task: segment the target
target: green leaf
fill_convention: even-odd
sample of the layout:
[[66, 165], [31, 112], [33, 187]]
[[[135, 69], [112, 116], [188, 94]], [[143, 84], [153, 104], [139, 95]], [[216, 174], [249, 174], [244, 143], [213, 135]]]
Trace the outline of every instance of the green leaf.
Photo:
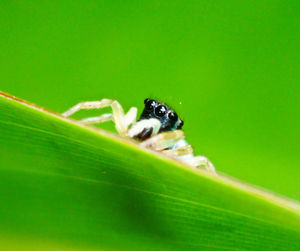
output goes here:
[[124, 250], [173, 249], [254, 249], [269, 250], [280, 249], [285, 250], [300, 249], [300, 229], [299, 224], [300, 208], [298, 203], [246, 184], [221, 174], [216, 177], [197, 171], [164, 156], [141, 148], [134, 143], [99, 129], [80, 125], [75, 121], [2, 93], [0, 97], [0, 184], [1, 202], [0, 239], [2, 248], [17, 250], [40, 250], [57, 248], [67, 250], [120, 249]]

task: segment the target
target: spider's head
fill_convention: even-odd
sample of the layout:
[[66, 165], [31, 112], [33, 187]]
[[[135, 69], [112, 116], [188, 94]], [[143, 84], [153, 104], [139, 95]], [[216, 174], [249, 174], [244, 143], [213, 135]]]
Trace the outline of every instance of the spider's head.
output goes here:
[[159, 132], [168, 131], [172, 131], [177, 129], [181, 129], [184, 123], [178, 116], [175, 111], [174, 111], [169, 107], [161, 102], [155, 100], [149, 99], [145, 99], [144, 102], [145, 106], [139, 120], [154, 118], [159, 120], [161, 123], [161, 127]]

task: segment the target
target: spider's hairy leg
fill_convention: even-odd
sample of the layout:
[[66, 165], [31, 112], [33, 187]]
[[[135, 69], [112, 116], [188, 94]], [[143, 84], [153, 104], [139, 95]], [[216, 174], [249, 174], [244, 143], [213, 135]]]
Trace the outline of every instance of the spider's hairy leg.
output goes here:
[[72, 107], [61, 115], [68, 117], [72, 115], [80, 110], [86, 109], [87, 110], [95, 109], [99, 109], [111, 106], [113, 102], [118, 102], [110, 99], [101, 99], [103, 100], [95, 101], [88, 101], [79, 103]]
[[85, 124], [96, 124], [105, 122], [113, 120], [113, 114], [111, 113], [105, 113], [107, 114], [103, 114], [99, 116], [84, 118], [86, 119], [84, 119], [79, 120]]
[[175, 157], [185, 156], [186, 155], [193, 154], [193, 149], [191, 145], [185, 145], [185, 146], [177, 148], [170, 149], [164, 150], [162, 152], [170, 156]]
[[173, 146], [180, 140], [184, 138], [184, 132], [181, 130], [175, 130], [173, 131], [160, 133], [140, 143], [141, 146], [155, 150], [160, 151], [164, 149], [169, 148]]
[[99, 101], [91, 101], [83, 102], [79, 103], [68, 110], [61, 115], [68, 117], [69, 116], [80, 110], [100, 109], [105, 108], [110, 106], [112, 109], [112, 117], [109, 116], [111, 115], [104, 115], [97, 117], [84, 119], [82, 122], [93, 123], [93, 124], [98, 123], [104, 122], [109, 120], [113, 120], [115, 122], [115, 126], [117, 130], [120, 135], [126, 135], [128, 128], [129, 124], [133, 121], [135, 121], [136, 117], [137, 109], [134, 107], [129, 110], [128, 114], [124, 115], [124, 111], [122, 107], [119, 103], [118, 101], [110, 99], [103, 99]]
[[137, 112], [137, 108], [135, 107], [131, 107], [127, 113], [125, 114], [124, 119], [124, 123], [126, 128], [130, 127], [128, 126], [135, 123], [136, 122]]
[[209, 173], [216, 175], [215, 167], [213, 165], [209, 160], [209, 159], [203, 156], [197, 156], [183, 160], [192, 166], [198, 168], [202, 168], [206, 169]]

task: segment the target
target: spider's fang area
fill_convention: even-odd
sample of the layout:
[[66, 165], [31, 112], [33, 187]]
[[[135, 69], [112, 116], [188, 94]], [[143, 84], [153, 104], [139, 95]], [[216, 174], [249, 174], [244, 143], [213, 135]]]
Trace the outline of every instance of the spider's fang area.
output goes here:
[[143, 141], [151, 137], [153, 130], [153, 128], [151, 127], [149, 128], [142, 129], [144, 130], [133, 138]]

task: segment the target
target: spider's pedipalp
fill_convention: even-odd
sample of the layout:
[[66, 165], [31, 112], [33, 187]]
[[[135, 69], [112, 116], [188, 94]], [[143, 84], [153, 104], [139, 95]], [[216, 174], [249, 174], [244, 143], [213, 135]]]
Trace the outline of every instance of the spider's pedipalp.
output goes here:
[[136, 137], [139, 138], [139, 136], [145, 129], [150, 128], [148, 129], [152, 128], [152, 131], [150, 136], [154, 135], [158, 133], [161, 126], [161, 124], [159, 120], [152, 118], [153, 119], [149, 119], [141, 120], [132, 125], [128, 132], [128, 136], [132, 138]]

